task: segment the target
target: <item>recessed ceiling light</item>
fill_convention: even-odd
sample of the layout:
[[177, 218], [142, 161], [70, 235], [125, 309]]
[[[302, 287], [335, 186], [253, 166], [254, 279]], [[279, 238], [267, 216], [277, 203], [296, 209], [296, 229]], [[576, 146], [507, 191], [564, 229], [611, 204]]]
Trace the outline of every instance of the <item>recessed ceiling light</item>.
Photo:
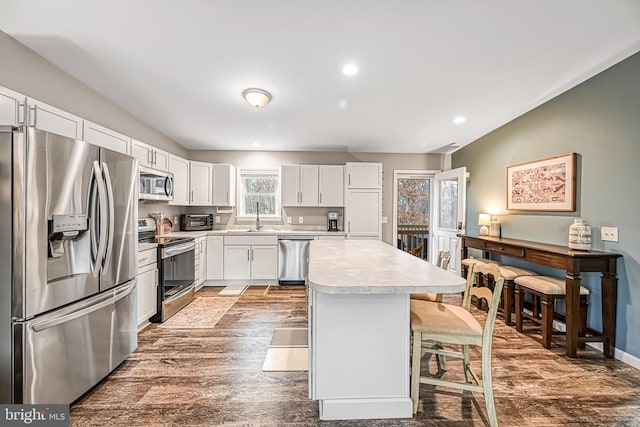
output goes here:
[[455, 124], [461, 124], [467, 121], [466, 117], [462, 116], [458, 116], [454, 118], [452, 122]]
[[357, 74], [358, 74], [359, 70], [358, 66], [352, 63], [350, 63], [343, 66], [342, 71], [343, 75], [348, 76], [353, 76]]
[[343, 100], [340, 100], [338, 105], [340, 109], [346, 109], [348, 107], [348, 103], [346, 99], [341, 99]]
[[261, 146], [262, 145], [258, 142], [254, 142], [250, 145], [254, 148], [260, 148]]

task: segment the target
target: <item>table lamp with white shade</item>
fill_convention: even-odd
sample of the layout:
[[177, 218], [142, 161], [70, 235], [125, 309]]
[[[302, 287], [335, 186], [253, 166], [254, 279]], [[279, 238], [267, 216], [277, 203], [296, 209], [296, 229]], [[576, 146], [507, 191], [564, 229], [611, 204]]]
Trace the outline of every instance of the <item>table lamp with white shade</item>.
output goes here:
[[491, 222], [491, 218], [490, 214], [482, 213], [479, 216], [478, 225], [480, 225], [479, 234], [483, 236], [487, 236], [489, 234], [489, 230], [488, 226], [489, 226]]

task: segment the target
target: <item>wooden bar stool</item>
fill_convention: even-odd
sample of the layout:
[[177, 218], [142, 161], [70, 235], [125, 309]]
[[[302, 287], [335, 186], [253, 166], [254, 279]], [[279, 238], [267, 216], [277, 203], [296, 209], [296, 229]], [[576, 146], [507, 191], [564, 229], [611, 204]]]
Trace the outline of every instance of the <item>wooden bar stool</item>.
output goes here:
[[495, 261], [489, 259], [483, 258], [476, 258], [470, 257], [462, 260], [461, 263], [461, 273], [462, 277], [467, 278], [468, 270], [469, 272], [470, 267], [476, 264], [484, 264], [489, 263], [499, 265], [499, 263]]
[[[566, 284], [564, 279], [547, 276], [521, 276], [515, 278], [515, 294], [516, 328], [518, 332], [523, 332], [523, 319], [526, 318], [541, 326], [542, 340], [543, 347], [549, 349], [551, 345], [551, 339], [553, 334], [565, 334], [562, 332], [553, 330], [554, 308], [554, 302], [557, 300], [563, 300], [566, 296]], [[587, 307], [588, 289], [580, 286], [580, 319], [579, 334], [583, 337], [586, 333]], [[541, 303], [541, 315], [538, 316], [536, 308], [531, 316], [524, 311], [524, 293], [532, 294], [533, 304], [535, 308], [539, 302]]]
[[499, 265], [500, 275], [504, 278], [504, 286], [502, 296], [501, 306], [499, 308], [499, 312], [502, 312], [504, 318], [505, 324], [510, 326], [513, 325], [512, 316], [514, 309], [514, 297], [515, 279], [522, 276], [532, 276], [537, 274], [532, 271], [511, 266]]

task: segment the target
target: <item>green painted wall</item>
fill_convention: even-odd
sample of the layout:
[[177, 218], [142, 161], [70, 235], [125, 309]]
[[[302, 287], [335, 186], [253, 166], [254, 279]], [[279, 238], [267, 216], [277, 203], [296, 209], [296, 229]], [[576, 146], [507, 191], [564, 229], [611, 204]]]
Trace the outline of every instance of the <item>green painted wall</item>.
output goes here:
[[[503, 237], [517, 238], [566, 245], [569, 227], [575, 218], [584, 218], [593, 228], [593, 249], [622, 253], [624, 257], [618, 263], [618, 318], [616, 347], [636, 357], [640, 357], [640, 202], [640, 52], [632, 56], [579, 85], [455, 152], [452, 157], [452, 167], [466, 166], [470, 175], [467, 185], [467, 232], [474, 235], [478, 233], [477, 219], [480, 212], [497, 213], [501, 223]], [[578, 153], [576, 212], [566, 213], [520, 213], [506, 210], [506, 166], [568, 153]], [[600, 306], [599, 275], [591, 273], [584, 275], [586, 286], [591, 289], [589, 320], [590, 326], [599, 328], [601, 323]], [[619, 226], [619, 243], [602, 242], [600, 230], [602, 226]], [[563, 274], [559, 271], [547, 270], [546, 273]]]

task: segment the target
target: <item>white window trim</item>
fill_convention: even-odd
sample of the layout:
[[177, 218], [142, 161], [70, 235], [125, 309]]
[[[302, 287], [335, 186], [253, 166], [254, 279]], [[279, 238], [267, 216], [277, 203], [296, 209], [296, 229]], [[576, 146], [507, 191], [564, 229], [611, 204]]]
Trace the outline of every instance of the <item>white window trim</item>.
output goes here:
[[272, 215], [264, 214], [260, 214], [260, 219], [278, 221], [282, 218], [281, 213], [282, 209], [281, 200], [281, 190], [282, 186], [281, 175], [281, 167], [242, 166], [237, 166], [237, 177], [236, 181], [237, 185], [237, 213], [236, 218], [242, 220], [255, 220], [257, 215], [249, 214], [243, 214], [244, 210], [244, 190], [242, 180], [242, 173], [245, 171], [262, 171], [275, 172], [278, 179], [278, 187], [276, 193], [276, 214]]

